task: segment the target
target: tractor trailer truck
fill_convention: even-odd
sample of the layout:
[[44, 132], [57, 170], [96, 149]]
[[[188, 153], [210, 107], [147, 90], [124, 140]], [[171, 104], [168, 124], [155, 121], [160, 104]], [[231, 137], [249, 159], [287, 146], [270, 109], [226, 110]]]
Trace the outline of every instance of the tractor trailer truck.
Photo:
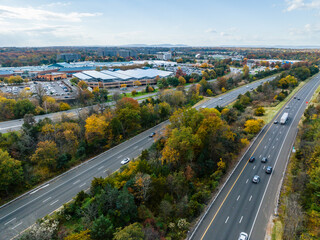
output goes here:
[[282, 116], [280, 120], [280, 124], [282, 124], [282, 125], [286, 123], [288, 119], [288, 114], [286, 111]]

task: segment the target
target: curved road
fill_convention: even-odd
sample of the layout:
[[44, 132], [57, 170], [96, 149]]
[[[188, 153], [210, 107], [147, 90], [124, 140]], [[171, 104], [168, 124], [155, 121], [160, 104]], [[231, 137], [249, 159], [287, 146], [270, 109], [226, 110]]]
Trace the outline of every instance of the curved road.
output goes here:
[[[27, 193], [18, 198], [9, 204], [4, 205], [0, 207], [0, 239], [9, 239], [14, 237], [33, 224], [38, 219], [43, 217], [60, 207], [65, 203], [71, 200], [79, 191], [88, 189], [93, 178], [96, 177], [106, 177], [108, 173], [115, 171], [121, 167], [120, 161], [126, 157], [134, 158], [140, 155], [141, 151], [150, 147], [154, 141], [149, 136], [151, 132], [160, 132], [170, 121], [166, 121], [158, 125], [111, 149], [86, 162], [51, 180], [43, 184], [34, 190]], [[243, 94], [249, 90], [256, 87], [263, 82], [273, 79], [275, 77], [271, 77], [257, 81], [236, 89], [218, 97], [212, 98], [205, 103], [196, 108], [207, 107], [213, 108], [219, 105], [224, 106], [236, 100], [239, 94]]]

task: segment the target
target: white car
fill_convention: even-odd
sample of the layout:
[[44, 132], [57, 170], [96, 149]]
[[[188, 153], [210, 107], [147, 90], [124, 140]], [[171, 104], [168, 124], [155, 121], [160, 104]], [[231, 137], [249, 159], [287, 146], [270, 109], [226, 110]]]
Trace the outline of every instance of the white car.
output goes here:
[[239, 236], [238, 240], [248, 240], [248, 234], [244, 232], [241, 232]]
[[130, 162], [130, 158], [126, 158], [122, 160], [121, 163], [123, 165], [124, 165]]
[[224, 98], [220, 97], [219, 100], [222, 100]]

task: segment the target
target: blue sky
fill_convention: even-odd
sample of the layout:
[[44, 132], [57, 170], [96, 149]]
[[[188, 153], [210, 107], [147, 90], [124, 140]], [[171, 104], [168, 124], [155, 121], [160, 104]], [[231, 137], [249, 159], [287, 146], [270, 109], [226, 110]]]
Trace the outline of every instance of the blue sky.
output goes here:
[[0, 46], [42, 46], [93, 45], [156, 44], [186, 44], [192, 46], [272, 46], [276, 45], [295, 46], [320, 46], [320, 0], [226, 0], [222, 1], [210, 0], [106, 0], [70, 0], [63, 1], [41, 0], [0, 0]]

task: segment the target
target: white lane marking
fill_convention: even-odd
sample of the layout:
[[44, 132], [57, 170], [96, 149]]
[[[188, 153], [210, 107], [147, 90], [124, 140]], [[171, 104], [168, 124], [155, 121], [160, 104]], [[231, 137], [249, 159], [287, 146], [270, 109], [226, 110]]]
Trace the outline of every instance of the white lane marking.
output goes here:
[[268, 155], [268, 158], [270, 158], [270, 155]]
[[259, 157], [260, 159], [262, 155], [260, 155]]
[[269, 141], [271, 141], [271, 138], [269, 138]]
[[278, 133], [281, 134], [281, 131]]
[[47, 184], [43, 186], [30, 193], [30, 195], [31, 195], [39, 191], [40, 190], [49, 186], [49, 184]]
[[276, 138], [276, 141], [278, 141], [278, 138]]
[[246, 183], [248, 183], [249, 179], [247, 179]]
[[6, 225], [15, 220], [17, 218], [13, 218], [13, 219], [4, 224], [5, 225]]
[[132, 149], [137, 149], [139, 147], [137, 146], [136, 146]]
[[[272, 178], [272, 174], [268, 181], [264, 192], [261, 200], [255, 217], [250, 231], [249, 234], [249, 239], [251, 235], [254, 227], [263, 201], [271, 179]], [[286, 140], [290, 130], [290, 129], [289, 127], [289, 129], [286, 134], [283, 141], [275, 161], [274, 168], [276, 167], [280, 154], [284, 145], [285, 141]], [[304, 100], [308, 98], [309, 95], [314, 93], [314, 89], [315, 87], [319, 87], [319, 84], [315, 84], [314, 86], [304, 99]], [[295, 119], [298, 113], [303, 105], [301, 104], [293, 118], [293, 120]], [[290, 128], [291, 127], [292, 123], [290, 123], [289, 126]]]
[[80, 182], [80, 179], [75, 182], [72, 184], [74, 185]]
[[275, 133], [274, 131], [273, 134]]
[[271, 147], [274, 149], [275, 147], [276, 146]]
[[106, 170], [103, 171], [106, 172], [110, 169], [106, 169]]
[[265, 169], [265, 166], [262, 168]]
[[139, 151], [142, 151], [143, 149], [144, 148], [140, 148]]
[[225, 221], [225, 223], [227, 223], [229, 218], [229, 215]]
[[267, 146], [263, 147], [266, 149]]
[[254, 170], [256, 166], [254, 166], [253, 168]]
[[21, 222], [12, 228], [10, 229], [14, 230], [14, 229], [22, 224], [22, 222]]
[[44, 200], [43, 199], [43, 203], [44, 203], [51, 199], [53, 197], [50, 197]]
[[102, 166], [97, 169], [100, 170], [105, 166]]
[[118, 159], [122, 157], [124, 155], [120, 155], [116, 158]]
[[85, 183], [84, 183], [78, 187], [80, 187], [80, 188], [84, 186], [85, 185], [87, 184]]
[[252, 194], [249, 199], [250, 202], [252, 198]]
[[49, 205], [51, 206], [59, 201], [60, 200], [57, 200], [53, 202]]
[[243, 216], [241, 216], [241, 218], [239, 222], [240, 224], [242, 222]]
[[239, 200], [240, 196], [240, 194], [237, 199], [237, 202]]

